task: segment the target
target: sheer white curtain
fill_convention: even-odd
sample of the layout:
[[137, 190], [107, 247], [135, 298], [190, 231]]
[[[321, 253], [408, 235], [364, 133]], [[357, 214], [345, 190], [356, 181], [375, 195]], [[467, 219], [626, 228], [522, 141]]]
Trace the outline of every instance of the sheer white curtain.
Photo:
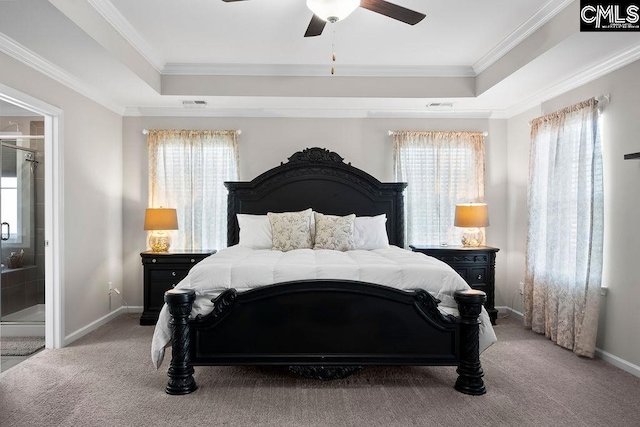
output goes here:
[[525, 326], [545, 335], [558, 344], [572, 350], [579, 355], [593, 357], [597, 330], [603, 254], [603, 199], [602, 160], [597, 102], [593, 99], [534, 120], [531, 125], [530, 176], [528, 200], [529, 210], [525, 285]]
[[484, 182], [485, 162], [484, 135], [480, 132], [408, 131], [400, 131], [393, 134], [395, 180], [408, 183], [405, 195], [406, 244], [430, 244], [439, 245], [444, 243], [454, 245], [460, 245], [460, 233], [454, 226], [455, 205], [459, 203], [484, 201]]
[[238, 131], [196, 130], [150, 130], [147, 136], [149, 161], [149, 207], [177, 208], [178, 230], [174, 232], [172, 248], [181, 249], [217, 249], [226, 247], [227, 239], [227, 192], [223, 181], [238, 180]]

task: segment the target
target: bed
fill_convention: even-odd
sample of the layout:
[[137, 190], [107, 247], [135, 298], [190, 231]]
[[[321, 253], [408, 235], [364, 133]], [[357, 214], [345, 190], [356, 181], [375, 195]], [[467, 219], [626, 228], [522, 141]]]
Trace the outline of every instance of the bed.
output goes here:
[[[407, 183], [384, 183], [347, 163], [336, 153], [320, 148], [310, 148], [294, 154], [285, 162], [248, 182], [228, 182], [228, 248], [196, 265], [182, 283], [165, 293], [165, 303], [154, 336], [155, 353], [170, 339], [172, 351], [166, 393], [187, 394], [195, 390], [194, 365], [280, 365], [307, 377], [327, 380], [342, 378], [369, 365], [440, 365], [457, 366], [456, 390], [473, 396], [486, 393], [480, 359], [480, 328], [488, 332], [490, 344], [495, 338], [483, 304], [486, 298], [484, 292], [473, 290], [449, 267], [437, 260], [396, 247], [404, 247], [403, 191]], [[282, 253], [267, 250], [249, 251], [238, 245], [240, 233], [237, 214], [263, 215], [269, 212], [303, 211], [308, 208], [330, 215], [385, 216], [389, 248], [369, 251], [334, 251], [303, 249]], [[214, 299], [195, 285], [219, 281]], [[433, 286], [420, 289], [411, 285], [422, 277]], [[449, 310], [438, 306], [442, 299], [448, 299]], [[249, 289], [247, 283], [270, 284]]]

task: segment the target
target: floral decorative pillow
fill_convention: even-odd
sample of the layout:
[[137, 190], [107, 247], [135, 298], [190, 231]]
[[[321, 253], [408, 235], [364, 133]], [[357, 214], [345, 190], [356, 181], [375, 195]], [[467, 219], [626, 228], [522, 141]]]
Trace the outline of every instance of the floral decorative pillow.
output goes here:
[[355, 214], [353, 214], [341, 217], [325, 215], [315, 212], [315, 244], [314, 249], [327, 249], [345, 251], [355, 249], [354, 232]]
[[273, 250], [283, 251], [284, 252], [297, 249], [308, 249], [313, 248], [313, 244], [310, 230], [312, 210], [308, 209], [300, 212], [271, 213], [267, 213], [271, 225]]

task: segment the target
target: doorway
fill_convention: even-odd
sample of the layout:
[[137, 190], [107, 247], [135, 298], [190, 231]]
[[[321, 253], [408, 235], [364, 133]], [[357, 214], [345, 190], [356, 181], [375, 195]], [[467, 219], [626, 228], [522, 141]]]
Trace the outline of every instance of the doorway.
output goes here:
[[[0, 104], [0, 111], [6, 113], [0, 115], [0, 317], [1, 350], [3, 358], [0, 364], [3, 371], [25, 359], [45, 345], [45, 269], [44, 246], [44, 193], [38, 189], [45, 183], [42, 168], [37, 168], [44, 157], [44, 121], [42, 117], [15, 117], [11, 120], [6, 118], [7, 107]], [[21, 132], [27, 125], [30, 131], [26, 139]]]
[[[3, 323], [20, 323], [23, 328], [32, 327], [41, 331], [44, 324], [45, 348], [59, 348], [64, 346], [64, 291], [62, 286], [63, 268], [63, 240], [62, 191], [61, 187], [63, 138], [62, 124], [63, 112], [58, 108], [0, 83], [0, 103], [27, 110], [29, 115], [39, 118], [22, 124], [19, 131], [15, 127], [7, 129], [16, 135], [2, 135], [1, 159], [7, 162], [7, 188], [0, 191], [7, 193], [4, 198], [13, 202], [4, 205], [0, 193], [0, 209], [2, 216], [16, 214], [8, 220], [0, 217], [0, 222], [9, 223], [0, 227], [0, 263], [5, 265], [5, 270], [11, 270], [10, 266], [23, 269], [23, 276], [28, 283], [23, 291], [16, 289], [11, 290], [11, 298], [23, 292], [25, 298], [0, 304], [0, 318]], [[5, 280], [20, 280], [20, 278], [3, 278]], [[33, 241], [33, 250], [26, 245]], [[0, 323], [0, 336], [4, 333]], [[15, 163], [15, 179], [12, 171]], [[3, 127], [10, 123], [4, 122]]]

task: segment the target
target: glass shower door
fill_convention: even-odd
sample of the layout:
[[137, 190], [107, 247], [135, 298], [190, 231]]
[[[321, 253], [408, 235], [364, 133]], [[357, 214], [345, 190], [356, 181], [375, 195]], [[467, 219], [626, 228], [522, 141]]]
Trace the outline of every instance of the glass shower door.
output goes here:
[[0, 253], [1, 271], [0, 320], [2, 324], [2, 336], [20, 336], [37, 335], [40, 329], [44, 335], [44, 268], [38, 267], [37, 262], [42, 256], [36, 244], [36, 172], [37, 168], [36, 151], [29, 148], [16, 146], [16, 141], [2, 141], [0, 157], [1, 166], [0, 189]]

